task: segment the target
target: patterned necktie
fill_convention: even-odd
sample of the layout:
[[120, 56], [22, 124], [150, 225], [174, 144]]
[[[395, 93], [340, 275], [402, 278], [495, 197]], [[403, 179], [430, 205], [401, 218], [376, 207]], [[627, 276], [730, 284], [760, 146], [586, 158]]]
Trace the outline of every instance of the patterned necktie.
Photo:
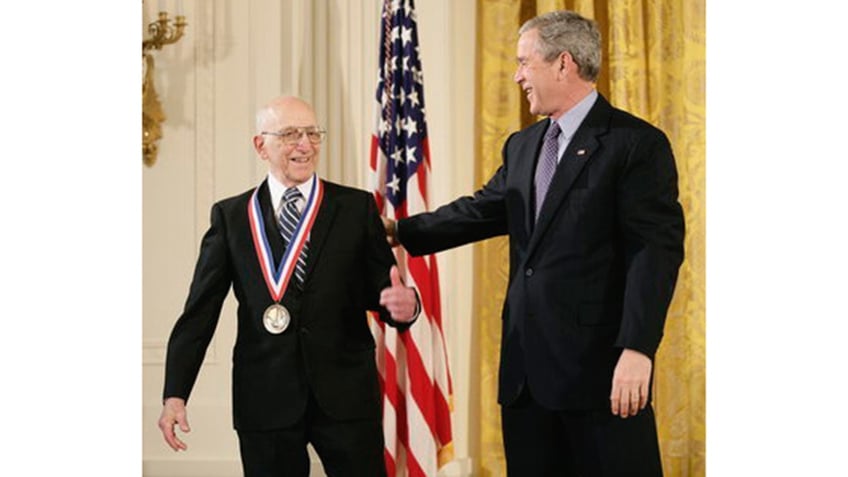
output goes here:
[[545, 135], [542, 151], [536, 169], [534, 181], [535, 189], [535, 219], [538, 220], [539, 214], [545, 197], [552, 178], [555, 172], [557, 164], [558, 138], [560, 131], [559, 125], [556, 121], [552, 121]]
[[[293, 187], [286, 190], [283, 197], [283, 204], [278, 218], [282, 237], [287, 245], [291, 242], [295, 230], [299, 221], [301, 214], [296, 205], [297, 200], [304, 197], [297, 188]], [[308, 243], [305, 242], [297, 261], [294, 274], [298, 284], [302, 284], [305, 276], [305, 262], [307, 254]]]

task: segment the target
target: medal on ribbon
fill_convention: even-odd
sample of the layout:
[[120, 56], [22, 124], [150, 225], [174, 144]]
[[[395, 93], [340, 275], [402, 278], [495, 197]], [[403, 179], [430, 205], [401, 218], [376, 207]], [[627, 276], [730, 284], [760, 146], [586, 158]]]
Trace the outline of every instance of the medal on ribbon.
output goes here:
[[266, 309], [263, 315], [263, 323], [267, 331], [273, 334], [279, 334], [286, 330], [290, 323], [291, 319], [290, 313], [282, 304], [274, 303]]
[[291, 240], [287, 245], [280, 263], [275, 266], [272, 253], [265, 228], [258, 197], [259, 186], [254, 191], [251, 199], [248, 203], [248, 216], [255, 250], [265, 282], [274, 303], [267, 308], [263, 315], [263, 323], [268, 333], [279, 334], [285, 331], [290, 324], [291, 318], [289, 311], [280, 303], [295, 269], [296, 263], [311, 231], [316, 216], [323, 198], [323, 183], [317, 179], [317, 175], [313, 175], [311, 192]]

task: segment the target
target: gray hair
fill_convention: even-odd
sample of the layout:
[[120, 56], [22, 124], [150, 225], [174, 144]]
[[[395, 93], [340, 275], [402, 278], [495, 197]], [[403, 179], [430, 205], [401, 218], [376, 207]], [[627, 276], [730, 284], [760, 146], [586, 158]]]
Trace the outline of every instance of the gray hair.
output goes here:
[[571, 11], [554, 11], [533, 18], [525, 22], [519, 29], [519, 35], [533, 29], [537, 29], [539, 41], [536, 47], [538, 51], [547, 62], [553, 61], [563, 51], [569, 52], [578, 67], [578, 73], [581, 78], [588, 81], [595, 81], [600, 71], [601, 61], [601, 37], [596, 22]]

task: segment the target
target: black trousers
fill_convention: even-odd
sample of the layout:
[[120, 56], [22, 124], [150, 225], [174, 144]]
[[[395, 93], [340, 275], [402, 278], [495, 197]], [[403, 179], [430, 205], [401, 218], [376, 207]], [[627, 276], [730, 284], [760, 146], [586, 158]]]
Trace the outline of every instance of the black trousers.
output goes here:
[[650, 404], [636, 415], [624, 419], [611, 413], [610, 409], [586, 411], [554, 411], [543, 408], [533, 398], [526, 385], [519, 399], [509, 407], [501, 406], [502, 428], [508, 477], [621, 477], [625, 476], [642, 477], [662, 477], [662, 469], [654, 414]]
[[310, 463], [306, 443], [311, 443], [319, 456], [328, 477], [385, 477], [384, 443], [381, 419], [336, 420], [325, 414], [315, 402], [314, 397], [310, 396], [305, 415], [294, 425], [288, 428], [269, 431], [238, 431], [242, 463], [245, 477], [309, 477]]

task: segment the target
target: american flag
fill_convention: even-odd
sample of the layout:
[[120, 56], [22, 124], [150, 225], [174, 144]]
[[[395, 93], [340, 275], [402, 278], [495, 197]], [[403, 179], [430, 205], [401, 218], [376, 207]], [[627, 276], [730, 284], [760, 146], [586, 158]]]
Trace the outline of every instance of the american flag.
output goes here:
[[[452, 387], [442, 324], [437, 264], [434, 256], [411, 257], [398, 247], [395, 253], [405, 284], [417, 287], [423, 308], [417, 322], [407, 332], [401, 333], [377, 320], [371, 320], [371, 328], [377, 343], [377, 360], [383, 391], [383, 420], [386, 464], [389, 477], [434, 477], [441, 466], [453, 459], [454, 450], [451, 427]], [[376, 124], [371, 143], [370, 169], [380, 213], [395, 220], [428, 210], [428, 175], [431, 167], [425, 119], [423, 81], [417, 34], [417, 23], [413, 0], [383, 0], [378, 83], [376, 93]]]

